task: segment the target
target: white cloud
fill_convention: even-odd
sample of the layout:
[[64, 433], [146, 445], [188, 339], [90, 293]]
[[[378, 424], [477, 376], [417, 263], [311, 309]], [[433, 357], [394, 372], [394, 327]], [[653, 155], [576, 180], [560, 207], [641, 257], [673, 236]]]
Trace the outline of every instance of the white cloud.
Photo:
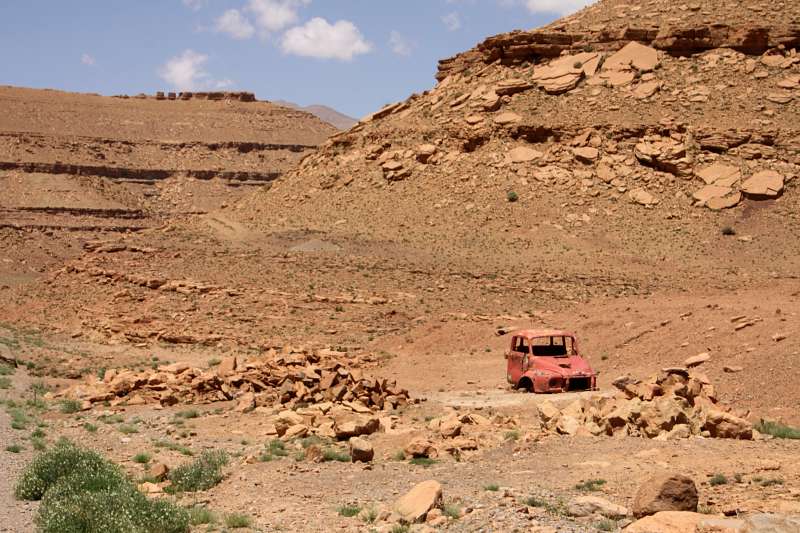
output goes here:
[[171, 58], [159, 69], [159, 76], [168, 83], [171, 88], [180, 91], [190, 91], [215, 88], [217, 89], [229, 87], [235, 83], [231, 79], [213, 80], [204, 67], [208, 60], [208, 56], [188, 49], [179, 55]]
[[372, 46], [352, 22], [345, 20], [340, 20], [333, 24], [322, 18], [316, 17], [301, 26], [297, 26], [287, 30], [282, 39], [281, 45], [284, 52], [295, 55], [327, 59], [351, 60], [354, 56], [367, 53], [372, 50]]
[[200, 10], [205, 4], [207, 0], [182, 0], [182, 3], [187, 7], [195, 11]]
[[236, 9], [229, 9], [222, 14], [216, 21], [215, 26], [216, 31], [228, 34], [232, 38], [241, 40], [251, 38], [256, 30], [246, 17], [244, 17], [240, 11]]
[[566, 15], [571, 14], [596, 1], [597, 0], [525, 0], [525, 5], [531, 13], [554, 13], [562, 15]]
[[393, 30], [390, 34], [389, 42], [392, 50], [395, 54], [402, 56], [410, 56], [412, 51], [412, 46], [404, 36], [400, 32]]
[[81, 55], [81, 62], [82, 64], [90, 66], [94, 66], [96, 62], [94, 57], [87, 53], [85, 53]]
[[309, 5], [312, 0], [250, 0], [246, 9], [254, 14], [256, 23], [260, 29], [267, 33], [280, 31], [298, 21], [298, 10], [302, 7]]
[[441, 19], [444, 24], [449, 31], [456, 31], [461, 28], [462, 25], [460, 15], [456, 12], [452, 12], [443, 16]]

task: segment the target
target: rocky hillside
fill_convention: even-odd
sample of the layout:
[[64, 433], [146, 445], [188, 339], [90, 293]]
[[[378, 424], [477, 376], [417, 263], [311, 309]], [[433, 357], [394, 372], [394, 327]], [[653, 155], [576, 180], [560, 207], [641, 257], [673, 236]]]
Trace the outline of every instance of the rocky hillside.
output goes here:
[[[759, 212], [758, 220], [784, 221], [779, 231], [797, 237], [796, 189], [800, 146], [800, 71], [798, 7], [790, 3], [750, 4], [742, 10], [737, 2], [710, 1], [684, 5], [658, 1], [639, 7], [612, 1], [604, 1], [542, 29], [494, 36], [465, 53], [441, 62], [435, 88], [382, 109], [333, 139], [269, 192], [248, 201], [247, 206], [271, 212], [289, 210], [310, 227], [330, 229], [332, 221], [348, 220], [332, 230], [424, 240], [447, 233], [446, 249], [454, 244], [454, 253], [476, 244], [480, 248], [509, 232], [519, 237], [545, 225], [587, 237], [597, 246], [595, 232], [625, 240], [623, 251], [658, 256], [666, 240], [693, 248], [710, 227], [751, 219], [748, 213]], [[642, 222], [645, 232], [630, 232], [631, 225]], [[266, 217], [253, 213], [250, 221], [260, 225]]]

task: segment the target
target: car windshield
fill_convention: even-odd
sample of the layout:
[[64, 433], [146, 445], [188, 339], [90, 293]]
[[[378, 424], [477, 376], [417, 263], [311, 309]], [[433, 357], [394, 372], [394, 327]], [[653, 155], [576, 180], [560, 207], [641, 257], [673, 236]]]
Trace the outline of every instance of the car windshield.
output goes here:
[[532, 352], [534, 356], [565, 357], [574, 353], [574, 342], [572, 337], [562, 336], [549, 336], [545, 337], [539, 337], [531, 339]]

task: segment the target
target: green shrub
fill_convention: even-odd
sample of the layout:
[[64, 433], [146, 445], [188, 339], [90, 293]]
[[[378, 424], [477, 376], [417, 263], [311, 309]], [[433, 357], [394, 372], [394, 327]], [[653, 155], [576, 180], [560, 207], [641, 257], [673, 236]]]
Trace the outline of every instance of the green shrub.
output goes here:
[[225, 525], [228, 527], [233, 529], [249, 527], [253, 523], [250, 517], [246, 515], [237, 513], [233, 513], [225, 516]]
[[114, 476], [120, 471], [95, 452], [78, 448], [70, 442], [65, 440], [61, 440], [48, 451], [37, 456], [22, 473], [15, 488], [15, 494], [18, 499], [25, 500], [40, 500], [46, 491], [62, 477], [67, 476], [75, 472], [89, 472]]
[[523, 500], [523, 502], [526, 506], [533, 507], [546, 507], [548, 503], [544, 500], [535, 496], [531, 496]]
[[95, 452], [79, 448], [67, 441], [61, 440], [52, 448], [36, 457], [27, 467], [18, 481], [15, 490], [17, 498], [27, 500], [42, 500], [36, 519], [39, 531], [46, 533], [185, 533], [188, 529], [189, 517], [186, 511], [165, 500], [151, 501], [136, 489], [121, 469]]
[[728, 483], [727, 477], [723, 474], [717, 473], [712, 476], [709, 480], [709, 484], [712, 486], [724, 485]]
[[507, 194], [507, 200], [512, 203], [517, 202], [519, 199], [519, 195], [514, 191], [508, 191]]
[[190, 419], [198, 418], [199, 417], [199, 413], [198, 411], [194, 409], [189, 409], [191, 410], [182, 411], [177, 413], [176, 416], [181, 418]]
[[596, 530], [607, 532], [614, 531], [617, 527], [617, 523], [611, 520], [604, 519], [597, 522], [594, 526]]
[[46, 449], [46, 444], [45, 440], [41, 438], [34, 437], [30, 439], [33, 449], [37, 451], [42, 451]]
[[602, 486], [606, 484], [606, 480], [602, 479], [591, 479], [578, 484], [574, 487], [578, 490], [591, 492], [598, 491]]
[[796, 428], [781, 424], [777, 422], [769, 421], [763, 419], [753, 426], [757, 431], [764, 434], [772, 435], [773, 437], [785, 439], [800, 439], [800, 428]]
[[495, 492], [499, 491], [499, 485], [494, 483], [493, 483], [485, 486], [484, 488], [486, 491]]
[[59, 404], [59, 409], [61, 413], [68, 414], [78, 413], [81, 409], [81, 404], [79, 401], [72, 399], [63, 399]]
[[0, 363], [0, 376], [4, 376], [13, 375], [16, 369], [12, 366], [4, 363]]
[[327, 448], [323, 450], [323, 461], [326, 462], [334, 461], [343, 462], [350, 462], [351, 459], [348, 453], [342, 451], [334, 448]]
[[210, 524], [215, 522], [216, 518], [213, 512], [206, 507], [194, 507], [189, 511], [190, 519], [190, 523], [193, 525], [197, 525]]
[[118, 430], [125, 435], [137, 433], [139, 431], [137, 426], [132, 424], [120, 424], [122, 425], [118, 426]]
[[202, 490], [206, 490], [218, 484], [223, 478], [222, 467], [227, 464], [228, 460], [227, 454], [222, 451], [204, 451], [199, 457], [190, 463], [177, 467], [169, 473], [169, 479], [172, 483], [173, 490], [181, 492], [193, 492]]
[[83, 424], [83, 428], [87, 431], [91, 433], [93, 433], [97, 431], [98, 427], [95, 425], [87, 422]]
[[136, 454], [133, 458], [133, 461], [140, 464], [146, 464], [150, 462], [151, 460], [151, 455], [147, 453], [144, 452]]
[[504, 435], [504, 439], [508, 441], [515, 441], [519, 439], [520, 437], [520, 431], [518, 430], [509, 430], [511, 431], [507, 431]]
[[410, 531], [410, 527], [408, 525], [402, 524], [397, 524], [392, 527], [391, 532], [392, 533], [407, 533]]
[[20, 453], [24, 449], [21, 445], [17, 444], [12, 444], [14, 445], [10, 445], [5, 448], [5, 451], [12, 453]]
[[415, 457], [408, 462], [413, 465], [422, 466], [430, 466], [437, 463], [437, 460], [425, 457]]
[[0, 377], [0, 389], [10, 389], [11, 387], [11, 380], [7, 377]]
[[349, 518], [358, 515], [361, 511], [361, 507], [353, 505], [343, 505], [336, 508], [339, 515]]
[[461, 516], [461, 512], [462, 510], [460, 505], [453, 503], [445, 504], [443, 508], [443, 514], [448, 517], [452, 519], [459, 519]]

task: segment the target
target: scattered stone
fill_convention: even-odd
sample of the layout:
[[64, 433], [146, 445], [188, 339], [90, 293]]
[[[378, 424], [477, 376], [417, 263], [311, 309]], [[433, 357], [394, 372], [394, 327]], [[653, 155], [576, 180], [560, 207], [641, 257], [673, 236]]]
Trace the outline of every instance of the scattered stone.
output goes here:
[[650, 206], [658, 204], [660, 202], [654, 196], [642, 188], [638, 188], [630, 191], [628, 195], [631, 201], [637, 204], [645, 206]]
[[512, 163], [523, 163], [532, 161], [540, 158], [543, 154], [537, 150], [524, 146], [520, 146], [509, 151], [506, 158]]
[[421, 437], [412, 440], [404, 447], [404, 451], [407, 456], [415, 458], [435, 458], [438, 456], [438, 452], [435, 446], [431, 441]]
[[434, 480], [428, 480], [418, 484], [402, 497], [397, 502], [394, 507], [395, 512], [398, 514], [403, 522], [412, 523], [419, 523], [424, 522], [429, 512], [433, 509], [437, 508], [441, 509], [443, 504], [443, 492], [441, 484]]
[[517, 114], [512, 112], [505, 112], [498, 115], [494, 118], [494, 122], [499, 125], [507, 125], [515, 123], [520, 121], [521, 117]]
[[428, 163], [432, 156], [436, 154], [437, 150], [436, 146], [432, 144], [424, 144], [417, 147], [416, 152], [416, 158], [419, 162], [424, 163]]
[[349, 441], [349, 449], [352, 462], [363, 462], [367, 463], [372, 461], [374, 456], [374, 450], [372, 444], [366, 439], [359, 437], [352, 437]]
[[571, 500], [567, 507], [567, 511], [570, 516], [580, 517], [584, 517], [598, 514], [611, 519], [620, 519], [628, 516], [629, 512], [627, 508], [611, 502], [603, 498], [595, 496], [581, 496]]
[[710, 360], [711, 360], [711, 356], [708, 352], [704, 352], [695, 356], [687, 358], [684, 362], [684, 365], [689, 368], [692, 368], [700, 365]]
[[577, 160], [581, 162], [586, 164], [590, 164], [594, 162], [598, 159], [599, 155], [599, 151], [595, 148], [591, 147], [581, 147], [573, 149], [573, 154]]
[[626, 70], [632, 68], [642, 72], [649, 72], [654, 70], [659, 63], [658, 50], [639, 43], [635, 41], [631, 41], [616, 53], [607, 58], [603, 65], [603, 70]]
[[697, 512], [698, 496], [696, 485], [692, 479], [682, 474], [672, 473], [654, 475], [639, 486], [633, 505], [633, 515], [638, 518], [665, 511], [688, 511], [693, 513]]
[[755, 174], [744, 182], [741, 187], [742, 193], [747, 196], [758, 199], [761, 198], [774, 198], [780, 196], [783, 191], [784, 185], [784, 177], [776, 171], [770, 170], [764, 170]]
[[156, 463], [151, 465], [148, 472], [149, 476], [159, 481], [161, 481], [165, 479], [170, 469], [165, 464], [161, 463]]
[[727, 373], [737, 373], [743, 371], [743, 367], [739, 366], [727, 366], [727, 365], [723, 367], [723, 371]]
[[718, 162], [696, 171], [696, 175], [702, 179], [708, 185], [717, 185], [723, 187], [732, 187], [741, 177], [741, 173], [738, 167], [724, 164]]

